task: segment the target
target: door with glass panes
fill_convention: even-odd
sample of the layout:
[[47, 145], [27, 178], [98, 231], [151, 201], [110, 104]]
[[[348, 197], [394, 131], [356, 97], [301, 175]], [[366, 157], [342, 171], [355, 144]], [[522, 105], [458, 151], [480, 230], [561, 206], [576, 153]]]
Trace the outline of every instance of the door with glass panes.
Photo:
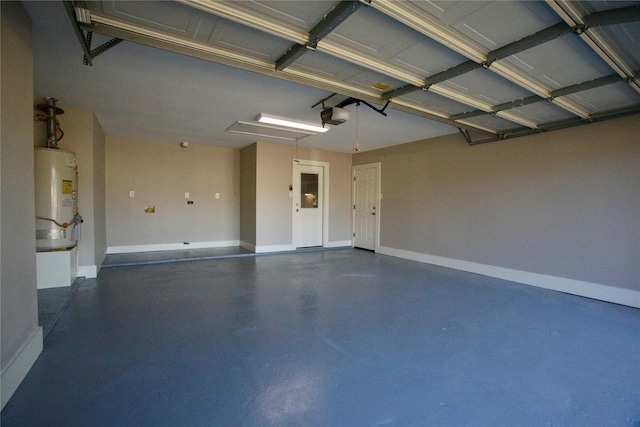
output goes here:
[[295, 163], [294, 168], [293, 201], [293, 245], [298, 248], [303, 247], [323, 246], [323, 197], [323, 167]]

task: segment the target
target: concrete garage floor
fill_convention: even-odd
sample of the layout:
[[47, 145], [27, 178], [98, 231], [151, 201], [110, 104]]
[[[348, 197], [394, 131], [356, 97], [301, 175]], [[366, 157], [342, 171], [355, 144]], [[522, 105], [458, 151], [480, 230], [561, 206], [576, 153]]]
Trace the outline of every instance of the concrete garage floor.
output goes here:
[[367, 426], [640, 426], [640, 310], [357, 250], [345, 249], [280, 255], [245, 256], [196, 261], [104, 268], [97, 279], [83, 282], [46, 339], [44, 351], [1, 415], [2, 426]]

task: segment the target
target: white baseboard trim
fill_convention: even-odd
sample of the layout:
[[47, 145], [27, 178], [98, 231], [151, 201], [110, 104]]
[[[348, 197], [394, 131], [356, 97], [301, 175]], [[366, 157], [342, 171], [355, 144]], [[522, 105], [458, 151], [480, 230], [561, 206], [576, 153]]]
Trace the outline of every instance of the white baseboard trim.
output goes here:
[[0, 391], [1, 399], [1, 408], [3, 408], [12, 396], [33, 365], [43, 349], [43, 328], [38, 326], [29, 338], [7, 364], [1, 373], [0, 378], [1, 387]]
[[78, 266], [77, 276], [79, 277], [92, 278], [97, 278], [98, 268], [96, 265], [88, 265], [86, 266]]
[[328, 248], [341, 247], [351, 247], [352, 245], [352, 241], [350, 240], [345, 240], [343, 241], [333, 241], [329, 242], [324, 246]]
[[240, 242], [236, 239], [231, 241], [219, 241], [197, 242], [190, 242], [189, 244], [179, 243], [154, 244], [142, 245], [110, 246], [107, 249], [107, 254], [144, 252], [173, 250], [196, 249], [214, 248], [227, 247], [240, 246]]
[[[241, 241], [240, 246], [255, 253], [263, 253], [278, 252], [293, 251], [298, 249], [292, 245], [276, 245], [256, 246], [252, 244], [245, 242]], [[352, 244], [352, 242], [348, 240], [346, 241], [338, 241], [330, 242], [323, 247], [329, 248], [340, 247], [350, 247]]]
[[640, 291], [636, 291], [612, 286], [523, 271], [460, 260], [380, 246], [377, 251], [378, 253], [455, 269], [538, 287], [628, 306], [640, 308]]
[[295, 247], [289, 244], [287, 245], [275, 245], [255, 246], [254, 252], [257, 253], [264, 253], [277, 252], [292, 251], [296, 249]]

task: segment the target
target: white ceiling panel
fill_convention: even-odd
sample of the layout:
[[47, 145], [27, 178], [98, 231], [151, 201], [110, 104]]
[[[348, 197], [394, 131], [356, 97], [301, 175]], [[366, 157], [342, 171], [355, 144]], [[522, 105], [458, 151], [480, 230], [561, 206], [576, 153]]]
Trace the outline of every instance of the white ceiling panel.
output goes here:
[[530, 92], [498, 76], [490, 71], [483, 68], [480, 68], [451, 79], [441, 84], [457, 91], [462, 92], [490, 105], [495, 105], [523, 98], [532, 95]]
[[160, 1], [143, 2], [131, 1], [108, 1], [99, 3], [89, 3], [94, 9], [101, 5], [101, 10], [109, 16], [165, 33], [176, 35], [187, 39], [230, 50], [265, 60], [275, 61], [292, 43], [248, 27], [239, 26], [230, 21], [176, 2]]
[[455, 66], [465, 61], [465, 58], [435, 42], [425, 39], [409, 46], [400, 48], [392, 55], [388, 59], [388, 61], [410, 72], [417, 73], [425, 77], [427, 77]]
[[96, 8], [100, 7], [105, 14], [127, 21], [147, 26], [154, 29], [167, 31], [171, 33], [187, 37], [191, 37], [204, 15], [192, 9], [173, 2], [155, 1], [144, 2], [132, 1], [125, 2], [121, 1], [103, 1], [89, 3], [89, 8]]
[[522, 38], [533, 34], [560, 21], [559, 17], [555, 15], [543, 4], [538, 2], [519, 1], [496, 1], [488, 4], [451, 26], [480, 44], [490, 51]]
[[584, 15], [590, 14], [594, 12], [598, 12], [626, 7], [631, 5], [635, 2], [632, 0], [610, 1], [608, 0], [588, 0], [590, 1], [575, 2], [574, 7], [578, 10]]
[[290, 47], [291, 43], [285, 40], [269, 35], [248, 27], [239, 27], [224, 19], [220, 18], [216, 22], [207, 40], [208, 44], [221, 47], [252, 56], [258, 58], [274, 61], [287, 49]]
[[523, 116], [531, 119], [539, 125], [546, 123], [570, 119], [574, 117], [572, 114], [560, 108], [554, 104], [546, 101], [539, 102], [520, 107], [515, 108], [511, 110]]
[[308, 31], [321, 21], [325, 15], [331, 11], [339, 1], [319, 0], [291, 1], [271, 0], [262, 1], [248, 0], [240, 2], [243, 9], [251, 10], [260, 15], [267, 16], [286, 23], [294, 27]]
[[337, 81], [354, 83], [359, 87], [370, 89], [373, 84], [381, 83], [390, 87], [388, 88], [396, 88], [406, 84], [401, 81], [354, 64], [317, 51], [309, 51], [291, 66], [292, 69], [300, 69], [309, 72], [314, 72]]
[[361, 8], [334, 30], [326, 39], [351, 48], [366, 55], [372, 56], [382, 62], [389, 62], [412, 73], [416, 73], [425, 77], [463, 62], [465, 58], [436, 42], [426, 38], [408, 27], [370, 8]]
[[535, 78], [548, 87], [555, 89], [591, 80], [611, 74], [611, 69], [578, 37], [571, 34], [555, 39], [502, 60], [521, 70], [527, 75]]
[[522, 127], [510, 121], [494, 115], [486, 114], [488, 115], [477, 116], [472, 118], [464, 119], [463, 122], [473, 123], [485, 128], [491, 129], [498, 132], [505, 131]]
[[417, 9], [425, 12], [437, 20], [441, 24], [447, 26], [451, 25], [463, 20], [477, 11], [490, 4], [490, 1], [473, 1], [459, 2], [446, 0], [442, 1], [431, 1], [413, 1], [411, 2]]
[[610, 110], [629, 107], [640, 103], [640, 94], [634, 90], [626, 83], [622, 81], [618, 83], [576, 93], [568, 96], [568, 97], [586, 107], [590, 113], [598, 113]]
[[422, 91], [415, 91], [401, 97], [399, 98], [427, 108], [436, 110], [448, 116], [465, 112], [472, 110], [469, 106], [444, 97], [429, 91], [420, 90]]
[[635, 71], [640, 70], [640, 23], [628, 23], [614, 26], [605, 26], [592, 29], [593, 32], [607, 42], [611, 46], [615, 46], [616, 53], [622, 57], [624, 61]]

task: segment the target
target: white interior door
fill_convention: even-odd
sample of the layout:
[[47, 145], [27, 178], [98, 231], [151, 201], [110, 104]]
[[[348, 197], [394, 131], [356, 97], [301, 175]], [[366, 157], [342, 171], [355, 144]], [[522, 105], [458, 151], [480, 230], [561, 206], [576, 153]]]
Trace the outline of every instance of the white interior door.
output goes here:
[[357, 167], [353, 169], [354, 189], [353, 193], [354, 201], [354, 238], [353, 243], [355, 247], [371, 250], [375, 250], [377, 234], [377, 228], [379, 212], [378, 205], [378, 169], [376, 165], [364, 167]]
[[295, 163], [294, 167], [293, 202], [293, 245], [296, 247], [311, 247], [323, 245], [323, 218], [324, 190], [323, 185], [324, 179], [322, 166], [315, 166]]

